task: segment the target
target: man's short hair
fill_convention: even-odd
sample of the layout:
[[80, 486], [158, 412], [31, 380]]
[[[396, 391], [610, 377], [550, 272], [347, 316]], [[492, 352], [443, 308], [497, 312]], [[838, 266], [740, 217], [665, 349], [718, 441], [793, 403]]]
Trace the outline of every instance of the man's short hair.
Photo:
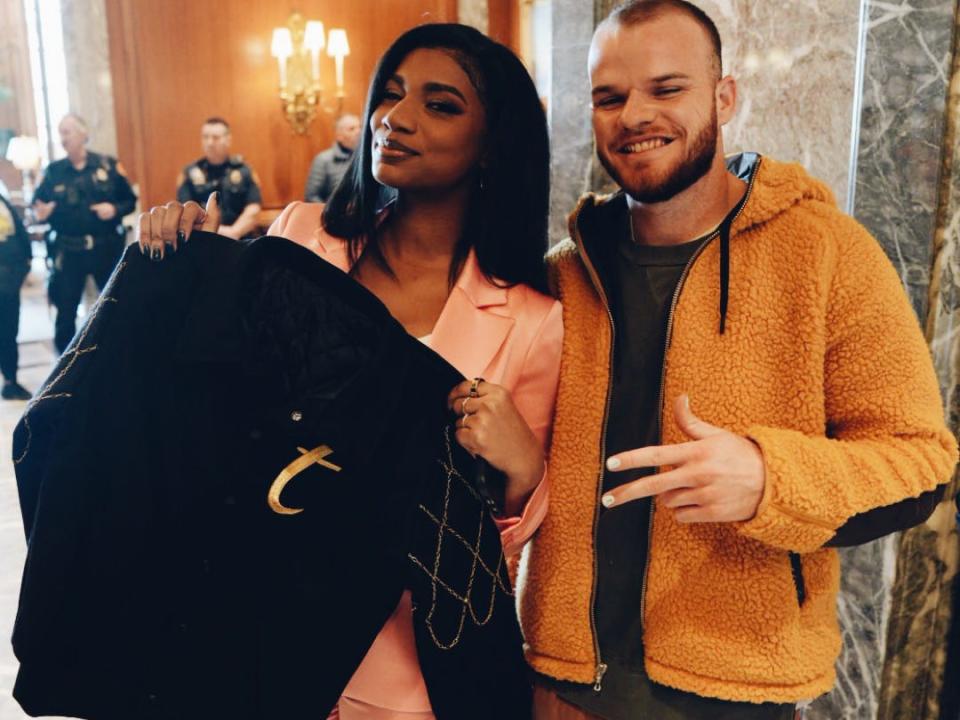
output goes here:
[[658, 18], [671, 11], [683, 13], [695, 20], [707, 32], [713, 47], [714, 60], [718, 79], [722, 76], [722, 43], [720, 34], [716, 25], [706, 12], [690, 2], [683, 0], [627, 0], [614, 8], [603, 23], [612, 22], [624, 27], [636, 25]]
[[351, 113], [347, 113], [338, 117], [335, 122], [334, 126], [335, 130], [341, 129], [344, 124], [348, 121], [355, 121], [358, 123], [360, 122], [360, 118], [356, 115]]
[[230, 132], [230, 126], [228, 122], [223, 118], [218, 116], [213, 116], [206, 119], [202, 125], [215, 124], [223, 125], [228, 132]]
[[69, 112], [62, 117], [59, 124], [61, 124], [65, 121], [70, 120], [79, 127], [84, 134], [89, 134], [89, 129], [85, 120], [79, 115], [73, 112]]

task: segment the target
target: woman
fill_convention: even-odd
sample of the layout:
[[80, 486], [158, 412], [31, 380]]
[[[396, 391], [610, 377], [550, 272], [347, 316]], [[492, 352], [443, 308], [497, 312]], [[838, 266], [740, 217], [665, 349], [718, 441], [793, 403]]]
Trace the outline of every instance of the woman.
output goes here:
[[[518, 59], [507, 49], [469, 27], [452, 24], [418, 26], [399, 37], [380, 59], [367, 97], [364, 137], [347, 173], [325, 206], [295, 202], [286, 208], [269, 231], [305, 246], [346, 272], [377, 296], [412, 335], [421, 339], [468, 378], [486, 378], [481, 382], [467, 381], [452, 389], [447, 402], [458, 416], [456, 440], [506, 474], [505, 518], [498, 521], [505, 553], [514, 555], [538, 527], [546, 510], [544, 447], [548, 440], [558, 377], [562, 327], [560, 304], [545, 296], [544, 254], [548, 206], [548, 142], [545, 117], [531, 79]], [[410, 595], [407, 591], [347, 686], [332, 716], [347, 720], [425, 720], [433, 716], [414, 647]], [[186, 240], [193, 228], [216, 229], [220, 215], [214, 198], [205, 212], [195, 204], [170, 204], [139, 217], [141, 249], [161, 258], [166, 246]]]

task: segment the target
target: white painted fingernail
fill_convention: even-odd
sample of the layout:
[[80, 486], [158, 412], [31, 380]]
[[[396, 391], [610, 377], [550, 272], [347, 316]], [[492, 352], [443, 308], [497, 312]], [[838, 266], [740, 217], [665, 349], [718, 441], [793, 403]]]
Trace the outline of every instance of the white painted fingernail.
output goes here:
[[612, 457], [607, 460], [607, 468], [610, 470], [617, 470], [621, 465], [621, 459], [614, 457]]
[[615, 502], [614, 496], [608, 494], [602, 497], [601, 501], [604, 507], [609, 508], [613, 506]]

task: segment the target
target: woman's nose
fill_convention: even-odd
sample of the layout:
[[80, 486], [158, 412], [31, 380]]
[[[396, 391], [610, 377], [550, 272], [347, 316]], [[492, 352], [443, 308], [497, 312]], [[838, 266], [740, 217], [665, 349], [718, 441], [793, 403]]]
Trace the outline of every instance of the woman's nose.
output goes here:
[[392, 106], [383, 116], [380, 123], [385, 127], [391, 130], [402, 130], [411, 131], [415, 124], [412, 113], [405, 99], [401, 99]]

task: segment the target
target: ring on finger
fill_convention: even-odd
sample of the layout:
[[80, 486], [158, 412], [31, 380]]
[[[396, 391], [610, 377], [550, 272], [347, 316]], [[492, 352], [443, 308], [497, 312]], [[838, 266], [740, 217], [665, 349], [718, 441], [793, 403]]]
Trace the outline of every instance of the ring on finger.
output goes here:
[[469, 397], [479, 397], [478, 389], [481, 382], [483, 382], [483, 379], [479, 377], [475, 377], [471, 382], [469, 393]]

